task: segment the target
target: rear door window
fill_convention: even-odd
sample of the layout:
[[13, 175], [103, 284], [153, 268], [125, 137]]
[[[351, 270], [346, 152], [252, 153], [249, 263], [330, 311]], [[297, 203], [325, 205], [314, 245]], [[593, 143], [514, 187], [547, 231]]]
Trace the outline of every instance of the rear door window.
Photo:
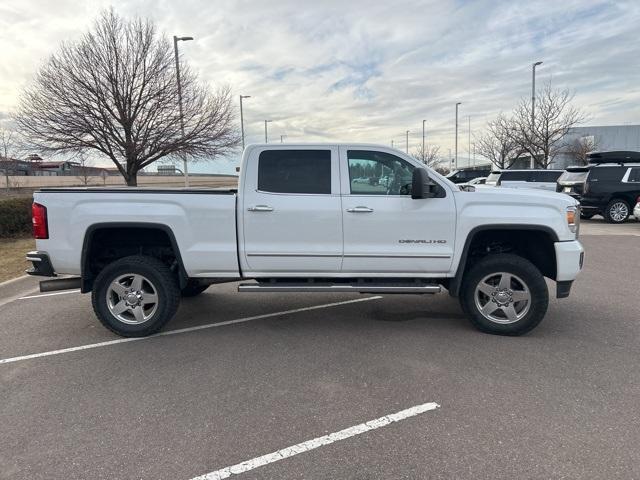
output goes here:
[[623, 176], [626, 172], [626, 168], [618, 167], [596, 167], [592, 168], [589, 176], [589, 181], [601, 182], [605, 181], [614, 182], [621, 182]]
[[259, 155], [258, 172], [258, 190], [263, 192], [301, 194], [331, 194], [331, 150], [265, 150]]

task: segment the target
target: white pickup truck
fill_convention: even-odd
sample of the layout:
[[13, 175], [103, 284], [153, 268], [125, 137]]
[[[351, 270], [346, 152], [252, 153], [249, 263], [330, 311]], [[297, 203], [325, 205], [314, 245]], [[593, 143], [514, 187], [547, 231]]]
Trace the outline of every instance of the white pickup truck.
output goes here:
[[239, 292], [338, 292], [424, 294], [447, 290], [452, 297], [459, 297], [463, 309], [476, 327], [485, 332], [519, 336], [535, 327], [543, 318], [549, 305], [546, 278], [556, 281], [556, 296], [565, 298], [582, 266], [584, 253], [578, 238], [580, 208], [572, 197], [552, 192], [491, 188], [463, 191], [440, 175], [398, 151], [384, 146], [357, 144], [272, 144], [247, 146], [243, 156], [238, 189], [44, 188], [34, 194], [33, 219], [37, 250], [26, 255], [34, 266], [27, 273], [46, 276], [73, 275], [41, 282], [41, 291], [80, 288], [83, 293], [91, 292], [94, 310], [103, 325], [121, 336], [144, 336], [158, 332], [177, 311], [181, 296], [194, 296], [216, 283], [243, 281], [238, 287]]

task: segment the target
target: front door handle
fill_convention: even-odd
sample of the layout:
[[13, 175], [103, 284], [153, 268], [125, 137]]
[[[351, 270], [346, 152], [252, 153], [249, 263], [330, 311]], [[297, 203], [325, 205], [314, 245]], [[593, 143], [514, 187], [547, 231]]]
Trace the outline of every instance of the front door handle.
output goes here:
[[365, 206], [355, 206], [357, 207], [349, 208], [348, 207], [347, 212], [354, 213], [369, 213], [374, 211], [373, 209]]
[[266, 205], [257, 205], [248, 208], [248, 211], [255, 212], [270, 212], [274, 210], [273, 207]]

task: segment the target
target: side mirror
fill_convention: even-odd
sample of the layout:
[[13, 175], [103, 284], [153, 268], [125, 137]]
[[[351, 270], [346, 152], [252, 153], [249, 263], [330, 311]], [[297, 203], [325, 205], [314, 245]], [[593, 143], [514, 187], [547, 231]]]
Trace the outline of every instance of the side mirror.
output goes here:
[[412, 179], [412, 199], [418, 199], [431, 198], [435, 196], [437, 191], [437, 186], [430, 178], [426, 169], [422, 168], [417, 168], [413, 170]]

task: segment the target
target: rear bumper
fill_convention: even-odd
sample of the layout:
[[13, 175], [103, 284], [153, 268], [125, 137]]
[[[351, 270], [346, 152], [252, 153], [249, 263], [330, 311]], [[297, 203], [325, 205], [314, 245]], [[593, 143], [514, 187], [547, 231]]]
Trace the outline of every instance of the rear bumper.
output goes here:
[[563, 298], [569, 295], [571, 284], [583, 267], [584, 257], [584, 249], [578, 240], [573, 241], [557, 242], [554, 244], [556, 256], [556, 271], [557, 293], [558, 298]]
[[38, 276], [55, 277], [56, 275], [47, 253], [38, 251], [31, 251], [26, 254], [26, 260], [32, 262], [32, 267], [25, 272], [30, 275]]

